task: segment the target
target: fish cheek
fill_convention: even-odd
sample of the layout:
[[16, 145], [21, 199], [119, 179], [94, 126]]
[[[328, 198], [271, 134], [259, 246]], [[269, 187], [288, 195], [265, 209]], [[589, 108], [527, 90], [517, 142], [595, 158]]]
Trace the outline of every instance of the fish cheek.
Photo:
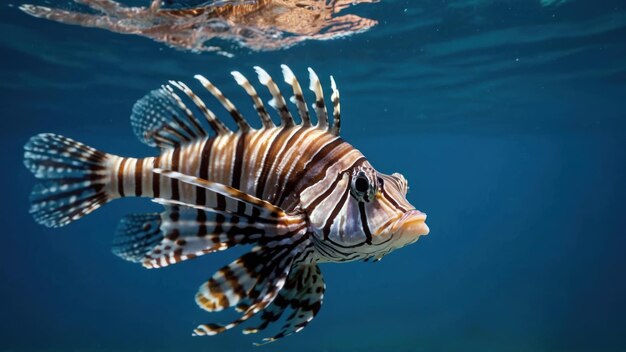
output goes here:
[[403, 213], [394, 207], [388, 200], [383, 197], [377, 197], [377, 199], [369, 204], [367, 210], [369, 214], [369, 222], [371, 227], [372, 233], [377, 235], [382, 240], [387, 239], [391, 234], [386, 231], [394, 221], [401, 217]]
[[364, 242], [366, 238], [362, 225], [358, 202], [351, 197], [344, 208], [344, 216], [345, 220], [342, 224], [342, 236], [337, 240], [340, 240], [342, 244], [348, 245], [352, 245]]

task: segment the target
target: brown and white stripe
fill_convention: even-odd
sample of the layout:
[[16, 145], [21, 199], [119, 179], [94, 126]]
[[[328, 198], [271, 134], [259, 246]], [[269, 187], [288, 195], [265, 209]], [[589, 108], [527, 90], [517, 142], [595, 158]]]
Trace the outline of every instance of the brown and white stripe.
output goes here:
[[43, 183], [33, 191], [31, 211], [39, 222], [47, 226], [62, 226], [85, 215], [112, 199], [126, 197], [149, 197], [166, 207], [162, 214], [131, 214], [121, 221], [114, 244], [114, 253], [127, 260], [138, 262], [149, 268], [158, 268], [238, 245], [255, 245], [253, 250], [216, 272], [198, 291], [195, 302], [206, 311], [236, 308], [243, 314], [230, 324], [202, 324], [193, 332], [197, 335], [212, 335], [234, 327], [260, 312], [262, 322], [255, 328], [245, 329], [246, 334], [257, 332], [280, 318], [285, 310], [293, 310], [280, 332], [264, 341], [269, 342], [301, 330], [319, 312], [325, 286], [317, 262], [338, 262], [376, 258], [391, 251], [391, 236], [382, 236], [402, 215], [414, 209], [404, 198], [408, 187], [402, 175], [385, 175], [375, 172], [361, 153], [340, 137], [340, 95], [334, 80], [330, 77], [332, 114], [329, 119], [320, 79], [309, 67], [309, 89], [313, 92], [315, 120], [310, 114], [301, 86], [291, 69], [282, 65], [282, 74], [293, 95], [291, 99], [300, 120], [296, 122], [278, 85], [264, 69], [255, 67], [258, 79], [272, 97], [269, 104], [278, 114], [279, 125], [274, 122], [252, 84], [240, 72], [232, 72], [233, 77], [249, 96], [262, 126], [255, 129], [232, 102], [206, 78], [199, 75], [194, 76], [231, 116], [235, 129], [222, 122], [203, 100], [183, 82], [174, 81], [148, 94], [134, 105], [131, 120], [133, 130], [143, 143], [160, 148], [160, 155], [146, 158], [126, 158], [104, 153], [64, 137], [48, 134], [36, 136], [26, 145], [25, 164]]

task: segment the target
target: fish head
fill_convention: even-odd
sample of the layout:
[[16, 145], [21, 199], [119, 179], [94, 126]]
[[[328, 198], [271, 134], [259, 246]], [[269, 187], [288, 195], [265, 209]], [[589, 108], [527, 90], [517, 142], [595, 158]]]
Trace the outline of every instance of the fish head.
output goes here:
[[379, 258], [394, 250], [415, 242], [421, 236], [429, 234], [429, 228], [426, 223], [426, 214], [418, 210], [407, 201], [408, 185], [407, 181], [399, 172], [388, 175], [378, 172], [366, 161], [346, 171], [339, 179], [328, 198], [329, 202], [319, 209], [313, 218], [319, 218], [323, 221], [318, 221], [318, 237], [339, 248], [348, 249], [359, 252], [365, 256]]
[[368, 165], [356, 168], [352, 173], [351, 184], [351, 195], [352, 201], [358, 203], [359, 214], [351, 214], [353, 218], [358, 218], [364, 231], [369, 233], [371, 237], [371, 244], [387, 248], [385, 254], [393, 250], [415, 242], [420, 236], [429, 234], [429, 228], [426, 223], [426, 214], [416, 209], [406, 198], [408, 191], [408, 183], [405, 177], [399, 173], [388, 175], [376, 171]]

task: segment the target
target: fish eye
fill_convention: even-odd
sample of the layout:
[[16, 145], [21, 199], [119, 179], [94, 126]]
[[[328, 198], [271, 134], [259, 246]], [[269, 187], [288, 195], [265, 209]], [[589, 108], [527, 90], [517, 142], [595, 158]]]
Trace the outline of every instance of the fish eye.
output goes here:
[[363, 202], [367, 202], [371, 201], [374, 197], [376, 193], [378, 184], [377, 186], [376, 178], [373, 178], [368, 175], [367, 170], [357, 170], [353, 175], [351, 185], [351, 193], [358, 201]]
[[365, 176], [358, 176], [355, 181], [355, 190], [361, 193], [366, 193], [369, 188], [369, 182]]

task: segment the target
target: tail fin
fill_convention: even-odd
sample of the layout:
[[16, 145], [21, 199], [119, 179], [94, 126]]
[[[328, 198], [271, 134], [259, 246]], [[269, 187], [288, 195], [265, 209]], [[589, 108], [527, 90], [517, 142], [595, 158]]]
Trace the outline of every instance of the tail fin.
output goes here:
[[109, 180], [108, 163], [112, 156], [68, 138], [54, 134], [46, 133], [32, 137], [25, 146], [24, 165], [41, 181], [34, 188], [30, 197], [31, 205], [30, 212], [38, 223], [48, 227], [61, 227], [92, 212], [110, 199], [106, 191]]

